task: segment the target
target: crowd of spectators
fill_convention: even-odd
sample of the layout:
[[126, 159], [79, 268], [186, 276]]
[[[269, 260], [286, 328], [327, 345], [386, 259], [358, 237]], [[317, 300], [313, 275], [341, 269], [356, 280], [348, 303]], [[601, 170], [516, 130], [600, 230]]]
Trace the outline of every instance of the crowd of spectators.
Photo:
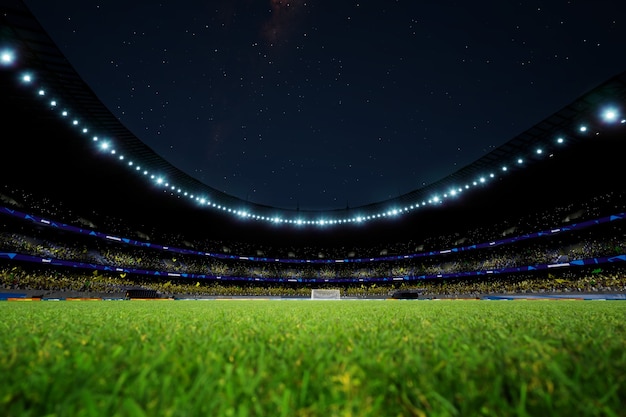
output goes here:
[[489, 295], [567, 293], [571, 294], [596, 293], [626, 293], [626, 265], [609, 265], [602, 267], [561, 270], [548, 273], [536, 272], [491, 275], [487, 277], [447, 279], [432, 279], [382, 284], [371, 283], [339, 285], [319, 285], [303, 284], [293, 285], [264, 283], [253, 285], [228, 281], [171, 279], [132, 276], [124, 274], [105, 273], [96, 271], [43, 268], [39, 266], [9, 264], [0, 269], [0, 288], [12, 291], [37, 290], [42, 297], [49, 293], [70, 292], [81, 292], [84, 296], [121, 297], [130, 288], [139, 288], [157, 291], [161, 297], [195, 298], [202, 297], [276, 297], [287, 298], [294, 297], [309, 298], [312, 288], [332, 288], [339, 289], [343, 298], [389, 298], [397, 291], [417, 291], [421, 298], [476, 298]]
[[43, 258], [57, 259], [130, 269], [223, 277], [284, 278], [343, 278], [416, 277], [524, 267], [531, 265], [563, 263], [574, 260], [612, 256], [626, 253], [626, 233], [624, 222], [619, 221], [600, 224], [578, 231], [565, 232], [559, 235], [539, 237], [482, 249], [455, 251], [444, 254], [411, 257], [394, 260], [373, 260], [363, 259], [358, 262], [300, 263], [278, 262], [272, 259], [261, 261], [256, 260], [222, 259], [205, 255], [173, 253], [169, 250], [133, 246], [122, 242], [114, 242], [89, 236], [61, 234], [54, 228], [40, 226], [17, 219], [4, 223], [0, 235], [0, 250], [31, 255]]
[[74, 225], [129, 238], [210, 253], [223, 253], [243, 256], [279, 258], [316, 259], [322, 258], [331, 259], [366, 258], [386, 255], [434, 251], [464, 245], [472, 245], [512, 235], [521, 235], [551, 228], [619, 213], [626, 212], [626, 196], [624, 191], [614, 191], [600, 194], [592, 197], [565, 203], [548, 209], [477, 226], [471, 224], [464, 228], [448, 232], [416, 236], [395, 242], [387, 241], [360, 247], [357, 241], [350, 246], [344, 245], [319, 247], [301, 243], [297, 246], [281, 245], [270, 245], [257, 242], [252, 243], [239, 240], [213, 239], [209, 231], [200, 238], [195, 235], [166, 231], [155, 224], [145, 224], [131, 223], [122, 218], [114, 217], [105, 211], [90, 209], [86, 212], [79, 212], [62, 202], [36, 196], [24, 190], [6, 187], [0, 189], [0, 203], [10, 207], [47, 218]]
[[[38, 269], [15, 263], [5, 265], [0, 271], [2, 287], [14, 289], [90, 291], [101, 293], [116, 293], [133, 286], [154, 289], [165, 295], [220, 296], [309, 296], [310, 284], [266, 283], [263, 278], [346, 279], [346, 284], [338, 283], [345, 297], [386, 296], [394, 290], [417, 289], [427, 296], [452, 296], [515, 292], [578, 291], [624, 291], [625, 276], [622, 269], [612, 267], [610, 274], [591, 274], [588, 269], [568, 270], [557, 277], [546, 272], [492, 275], [487, 278], [433, 279], [440, 275], [558, 263], [581, 259], [622, 255], [626, 253], [626, 232], [622, 221], [609, 222], [584, 229], [551, 236], [534, 238], [495, 247], [392, 260], [364, 260], [388, 253], [413, 254], [481, 243], [506, 236], [525, 234], [626, 211], [625, 197], [622, 193], [614, 192], [526, 216], [445, 235], [428, 236], [416, 241], [407, 241], [375, 247], [266, 247], [234, 241], [190, 239], [186, 236], [160, 233], [156, 227], [132, 224], [93, 211], [83, 216], [62, 203], [39, 198], [22, 190], [4, 188], [0, 194], [3, 205], [55, 220], [149, 242], [154, 236], [171, 247], [192, 248], [200, 252], [277, 257], [288, 259], [319, 259], [321, 251], [330, 259], [363, 259], [359, 262], [303, 263], [226, 259], [203, 255], [182, 254], [160, 249], [135, 246], [66, 232], [8, 216], [0, 217], [0, 251], [131, 269], [202, 275], [202, 279], [193, 282], [131, 273], [105, 274], [94, 270]], [[381, 277], [402, 277], [401, 281], [374, 284], [367, 280]], [[236, 283], [233, 277], [257, 278], [260, 283]]]

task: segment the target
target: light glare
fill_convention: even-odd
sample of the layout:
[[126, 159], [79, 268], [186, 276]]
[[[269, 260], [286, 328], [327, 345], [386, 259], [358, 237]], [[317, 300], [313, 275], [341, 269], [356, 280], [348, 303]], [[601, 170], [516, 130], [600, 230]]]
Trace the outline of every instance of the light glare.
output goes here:
[[15, 58], [12, 52], [8, 51], [3, 51], [0, 56], [0, 62], [4, 65], [9, 65], [13, 63]]
[[613, 122], [617, 120], [618, 118], [618, 114], [617, 110], [610, 108], [612, 109], [606, 109], [603, 113], [602, 118], [607, 122]]

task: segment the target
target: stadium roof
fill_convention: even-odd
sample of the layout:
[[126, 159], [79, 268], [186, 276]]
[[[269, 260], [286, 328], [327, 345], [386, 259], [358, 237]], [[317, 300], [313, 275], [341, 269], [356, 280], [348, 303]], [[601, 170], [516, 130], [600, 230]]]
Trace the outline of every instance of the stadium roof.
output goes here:
[[[3, 82], [18, 82], [23, 70], [33, 75], [34, 94], [45, 90], [45, 96], [54, 98], [57, 102], [54, 109], [45, 101], [15, 99], [30, 110], [40, 112], [42, 108], [49, 108], [48, 118], [58, 118], [61, 111], [65, 110], [80, 133], [87, 128], [90, 133], [85, 138], [91, 140], [93, 134], [111, 139], [114, 143], [116, 155], [124, 155], [136, 162], [130, 167], [140, 173], [147, 172], [166, 179], [163, 186], [189, 197], [199, 204], [206, 204], [208, 209], [215, 209], [255, 219], [303, 224], [317, 224], [322, 217], [326, 223], [345, 223], [407, 213], [420, 207], [441, 204], [444, 200], [462, 192], [471, 192], [470, 188], [483, 186], [481, 179], [487, 181], [525, 169], [544, 159], [546, 154], [558, 151], [557, 138], [564, 138], [568, 145], [574, 145], [601, 131], [603, 126], [598, 114], [600, 108], [607, 103], [626, 103], [626, 72], [619, 74], [587, 92], [563, 108], [467, 166], [433, 183], [393, 199], [372, 203], [367, 205], [323, 212], [277, 208], [245, 201], [217, 190], [183, 172], [161, 157], [126, 128], [100, 100], [79, 75], [25, 5], [20, 0], [9, 0], [2, 3], [1, 47], [8, 54], [15, 53], [15, 62], [8, 65], [16, 77], [2, 77]], [[579, 129], [583, 124], [588, 129], [584, 132]]]

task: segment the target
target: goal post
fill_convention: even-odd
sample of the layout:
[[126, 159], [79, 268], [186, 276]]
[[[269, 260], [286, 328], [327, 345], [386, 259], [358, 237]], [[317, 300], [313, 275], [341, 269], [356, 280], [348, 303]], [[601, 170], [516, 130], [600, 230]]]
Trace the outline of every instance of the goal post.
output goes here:
[[311, 299], [318, 300], [340, 300], [340, 289], [311, 289]]

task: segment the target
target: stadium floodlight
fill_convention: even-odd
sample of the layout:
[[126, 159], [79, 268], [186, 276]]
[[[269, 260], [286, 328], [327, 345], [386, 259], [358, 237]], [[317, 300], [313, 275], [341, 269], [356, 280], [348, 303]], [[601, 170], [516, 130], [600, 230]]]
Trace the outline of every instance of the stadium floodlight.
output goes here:
[[587, 126], [583, 125], [582, 124], [579, 128], [579, 131], [584, 133], [585, 132], [588, 130]]
[[537, 154], [539, 155], [543, 153], [543, 150], [540, 148], [539, 147], [536, 151]]
[[617, 110], [613, 108], [606, 108], [602, 113], [602, 119], [606, 122], [612, 123], [613, 122], [617, 121], [619, 115]]
[[13, 52], [8, 50], [5, 50], [0, 53], [0, 63], [3, 65], [7, 66], [13, 64], [15, 61], [15, 56]]
[[556, 141], [558, 142], [556, 143], [562, 144], [564, 142], [564, 138], [562, 137], [558, 137]]
[[33, 81], [33, 78], [31, 74], [24, 74], [21, 78], [24, 83], [29, 83]]

